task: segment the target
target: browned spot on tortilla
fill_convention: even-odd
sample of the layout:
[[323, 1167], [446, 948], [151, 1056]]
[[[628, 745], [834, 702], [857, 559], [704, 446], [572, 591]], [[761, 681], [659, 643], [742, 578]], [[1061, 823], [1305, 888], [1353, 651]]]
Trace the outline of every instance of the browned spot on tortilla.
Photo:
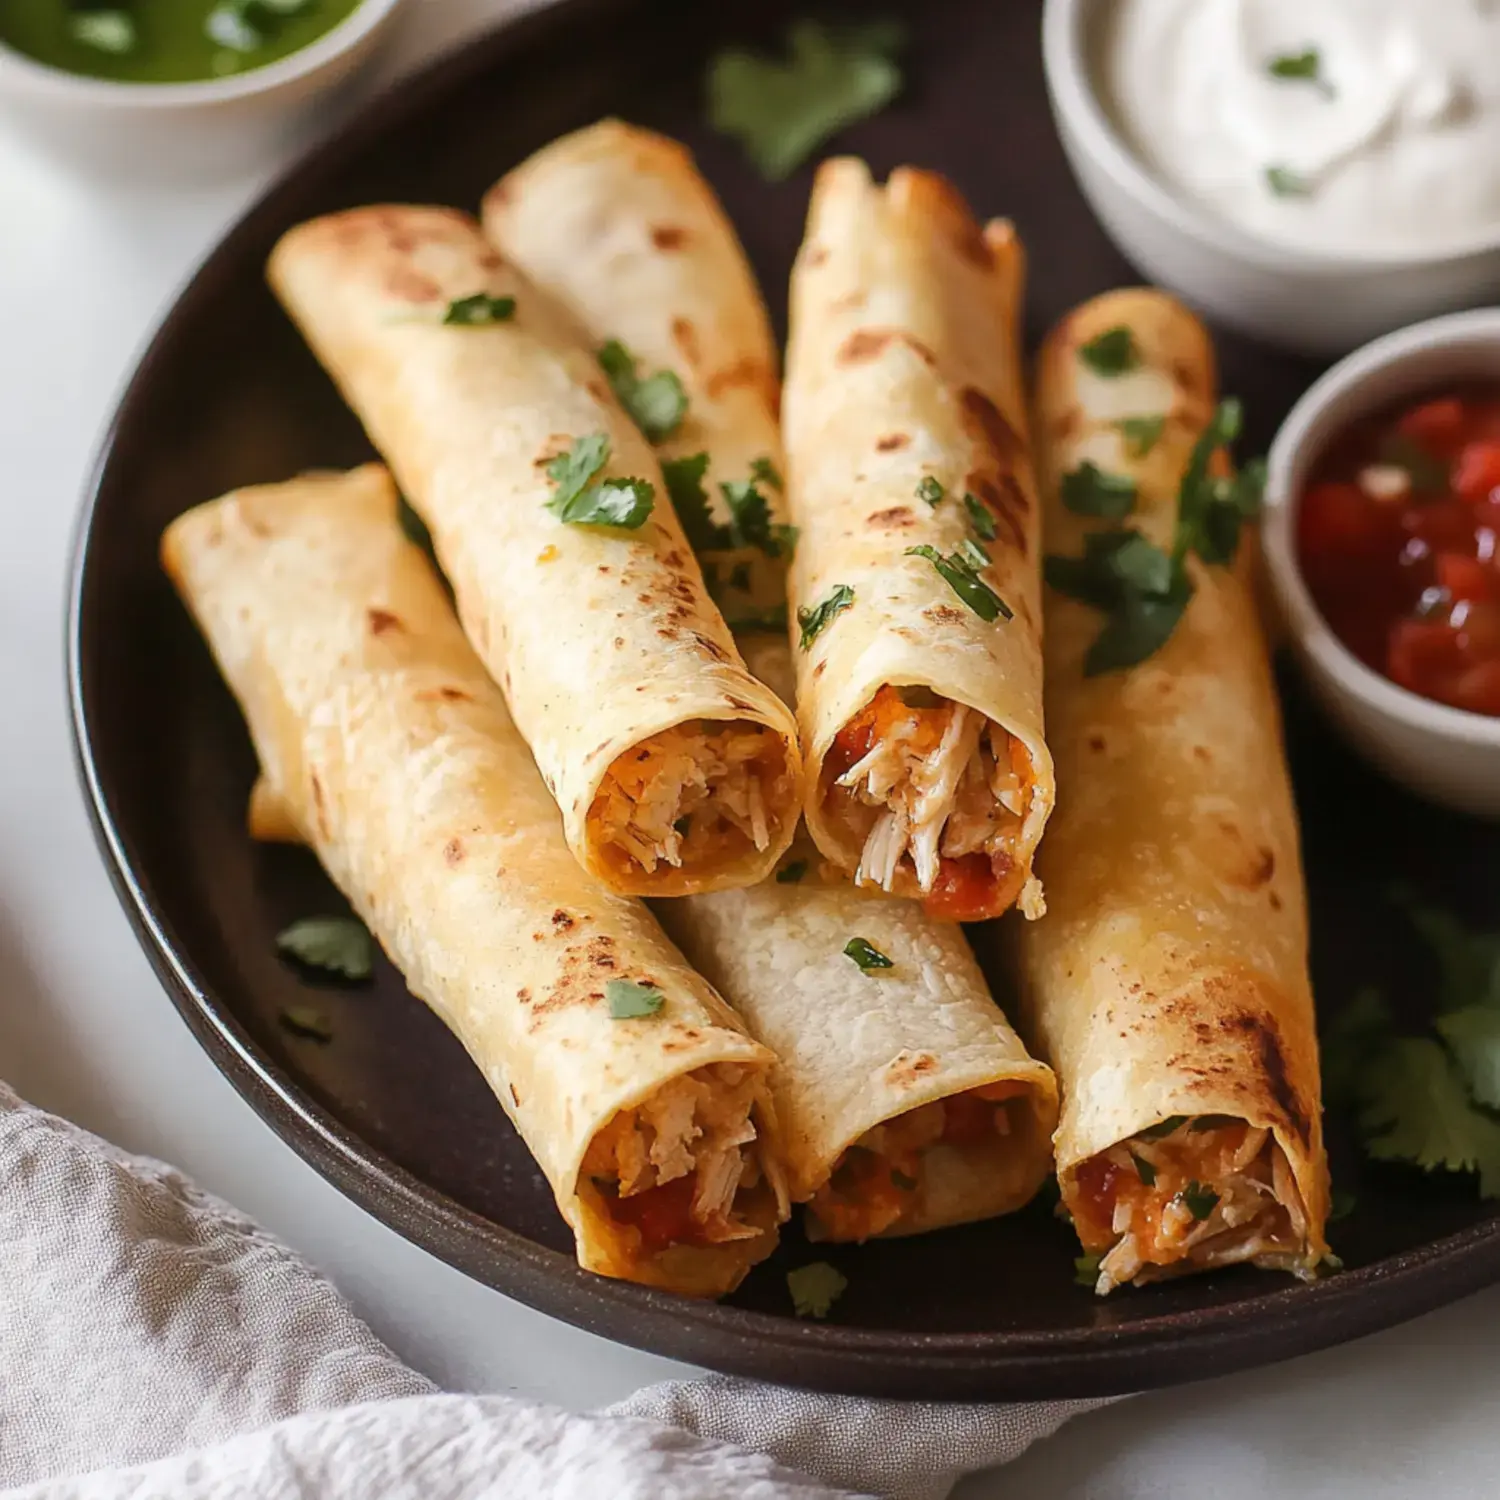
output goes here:
[[996, 479], [979, 472], [970, 473], [966, 478], [967, 489], [982, 502], [1004, 532], [1009, 544], [1024, 556], [1028, 553], [1026, 524], [1030, 509], [1028, 499], [1013, 475], [1003, 470]]
[[1248, 1017], [1259, 1052], [1259, 1059], [1273, 1097], [1282, 1110], [1299, 1139], [1306, 1146], [1311, 1135], [1309, 1119], [1290, 1077], [1284, 1052], [1276, 1023], [1269, 1017]]
[[322, 784], [315, 771], [310, 776], [310, 785], [319, 829], [325, 839], [331, 836], [327, 820], [324, 794]]
[[1001, 469], [1008, 471], [1025, 450], [1018, 434], [988, 395], [976, 387], [969, 386], [960, 391], [960, 402], [972, 426], [988, 445]]
[[1196, 395], [1203, 390], [1203, 373], [1195, 363], [1184, 359], [1173, 360], [1170, 368], [1172, 378], [1176, 384], [1189, 394]]
[[914, 1052], [904, 1048], [887, 1066], [884, 1072], [884, 1081], [891, 1086], [899, 1088], [913, 1083], [923, 1075], [931, 1072], [937, 1065], [937, 1059], [932, 1053], [924, 1051]]
[[1279, 912], [1283, 909], [1283, 903], [1281, 898], [1275, 890], [1271, 890], [1269, 897], [1269, 901], [1272, 909]]
[[897, 335], [892, 329], [860, 329], [849, 335], [837, 352], [835, 358], [837, 364], [849, 364], [867, 361], [879, 355]]
[[723, 648], [711, 639], [697, 632], [693, 632], [692, 636], [704, 650], [708, 654], [715, 660], [720, 662], [729, 661], [729, 655]]
[[613, 640], [613, 645], [615, 649], [622, 649], [625, 645], [625, 639], [620, 636], [616, 636]]
[[812, 244], [803, 253], [803, 258], [809, 267], [818, 267], [825, 263], [830, 255], [827, 247], [819, 244]]
[[514, 1106], [518, 1108], [521, 1106], [521, 1098], [514, 1084], [510, 1084], [509, 1090]]
[[830, 310], [834, 312], [846, 312], [855, 310], [865, 305], [869, 299], [865, 290], [857, 289], [835, 299], [830, 305]]
[[915, 524], [915, 518], [910, 508], [904, 505], [898, 505], [875, 512], [867, 518], [867, 524], [873, 527], [887, 529], [900, 529], [909, 527]]
[[568, 451], [573, 441], [567, 434], [550, 434], [546, 440], [541, 452], [533, 461], [533, 467], [544, 468], [556, 458]]
[[416, 695], [419, 699], [430, 700], [434, 698], [450, 702], [470, 702], [474, 701], [471, 694], [460, 688], [449, 685], [444, 685], [435, 690], [424, 690]]
[[385, 281], [386, 290], [395, 296], [409, 302], [422, 303], [441, 300], [442, 290], [439, 283], [407, 266], [397, 264], [388, 270]]
[[903, 433], [897, 432], [883, 435], [876, 442], [876, 450], [880, 452], [889, 452], [896, 451], [908, 445], [910, 441], [910, 435]]
[[477, 261], [478, 265], [485, 270], [496, 271], [502, 269], [505, 264], [504, 260], [496, 250], [490, 248], [480, 254]]
[[1192, 748], [1192, 754], [1194, 758], [1202, 762], [1207, 763], [1211, 761], [1211, 753], [1207, 746], [1199, 745], [1194, 745]]
[[674, 547], [662, 556], [662, 560], [664, 564], [672, 568], [682, 568], [685, 564], [685, 560], [681, 551]]
[[812, 674], [813, 678], [818, 678], [824, 673], [827, 663], [825, 658], [817, 662], [813, 669]]
[[675, 316], [670, 326], [671, 337], [690, 365], [696, 368], [700, 363], [701, 351], [695, 327], [689, 319]]
[[1088, 748], [1095, 753], [1103, 753], [1106, 749], [1106, 741], [1102, 734], [1095, 733], [1090, 735], [1087, 740]]
[[758, 388], [775, 391], [775, 379], [763, 361], [747, 356], [709, 375], [705, 383], [706, 394], [713, 400], [730, 390], [740, 388]]
[[554, 930], [561, 932], [569, 931], [575, 925], [574, 920], [565, 910], [559, 908], [553, 911], [551, 919]]
[[599, 403], [608, 403], [610, 396], [610, 389], [602, 379], [592, 378], [586, 382], [586, 388]]
[[742, 712], [753, 712], [755, 706], [736, 696], [731, 695], [726, 700], [730, 706]]
[[456, 866], [463, 860], [465, 853], [464, 846], [461, 839], [454, 837], [445, 844], [443, 853], [446, 863], [451, 866]]
[[654, 225], [650, 230], [652, 242], [655, 247], [664, 251], [673, 251], [681, 249], [689, 238], [688, 231], [680, 226], [670, 225]]
[[523, 1004], [529, 1003], [531, 999], [531, 992], [528, 987], [522, 986], [517, 988], [516, 995], [517, 1000]]
[[1274, 874], [1276, 863], [1274, 851], [1264, 845], [1257, 850], [1257, 859], [1251, 882], [1252, 887], [1258, 887], [1270, 881]]
[[935, 622], [951, 624], [956, 623], [963, 623], [965, 616], [963, 611], [945, 604], [927, 606], [922, 612], [923, 616]]

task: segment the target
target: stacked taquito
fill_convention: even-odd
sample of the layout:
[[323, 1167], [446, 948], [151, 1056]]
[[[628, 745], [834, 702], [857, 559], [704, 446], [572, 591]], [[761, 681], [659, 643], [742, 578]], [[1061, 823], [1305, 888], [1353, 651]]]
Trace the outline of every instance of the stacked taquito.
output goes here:
[[471, 218], [448, 209], [389, 206], [352, 210], [300, 225], [281, 239], [268, 264], [272, 286], [352, 406], [429, 530], [470, 641], [498, 683], [562, 813], [568, 842], [586, 869], [622, 893], [662, 895], [747, 884], [770, 872], [795, 833], [801, 784], [794, 722], [786, 707], [746, 669], [668, 502], [655, 456], [621, 409], [600, 369], [565, 316], [502, 260]]
[[[1088, 674], [1086, 658], [1104, 623], [1098, 609], [1047, 590], [1046, 709], [1060, 796], [1037, 866], [1047, 889], [1048, 914], [1018, 932], [1026, 1021], [1058, 1075], [1064, 1100], [1055, 1145], [1061, 1195], [1086, 1251], [1100, 1258], [1097, 1289], [1243, 1261], [1310, 1274], [1324, 1255], [1329, 1195], [1298, 832], [1270, 668], [1247, 577], [1249, 550], [1242, 546], [1233, 568], [1187, 559], [1193, 597], [1163, 646], [1134, 667]], [[1035, 424], [1049, 554], [1080, 557], [1089, 534], [1124, 523], [1171, 552], [1182, 476], [1214, 410], [1216, 376], [1210, 342], [1199, 321], [1164, 293], [1136, 289], [1100, 296], [1054, 329], [1038, 358]], [[1064, 502], [1065, 478], [1087, 463], [1134, 486], [1134, 507], [1125, 523], [1075, 514]], [[1080, 353], [1103, 334], [1121, 355], [1112, 374]]]
[[[916, 902], [868, 896], [843, 883], [803, 839], [773, 878], [740, 890], [655, 903], [667, 931], [779, 1058], [771, 1077], [792, 1197], [808, 1203], [808, 1230], [814, 1238], [845, 1240], [915, 1232], [1010, 1211], [1031, 1198], [1049, 1171], [1048, 1135], [1056, 1118], [1056, 1087], [1049, 1068], [1031, 1059], [996, 1005], [960, 929], [931, 921]], [[504, 256], [568, 308], [599, 346], [617, 339], [646, 371], [674, 370], [689, 394], [688, 415], [661, 451], [701, 476], [715, 532], [703, 565], [725, 594], [727, 616], [769, 624], [781, 605], [787, 521], [775, 400], [775, 351], [763, 302], [733, 230], [684, 147], [610, 120], [550, 145], [502, 180], [484, 201], [483, 225]], [[791, 664], [784, 634], [765, 629], [739, 637], [746, 657], [779, 692], [790, 693]], [[722, 489], [754, 478], [765, 507], [759, 548], [735, 536]], [[863, 938], [891, 967], [862, 971], [844, 950], [852, 938]]]
[[924, 900], [930, 913], [947, 921], [992, 918], [1016, 903], [1033, 918], [1044, 908], [1031, 863], [1053, 804], [1053, 771], [1043, 729], [1038, 523], [1017, 333], [1023, 276], [1022, 249], [1007, 222], [980, 228], [957, 192], [936, 174], [902, 168], [880, 187], [858, 160], [831, 160], [820, 168], [791, 284], [790, 337], [783, 414], [792, 519], [802, 531], [789, 586], [798, 618], [797, 702], [804, 757], [807, 826], [826, 857], [865, 884]]
[[[700, 1296], [726, 1293], [772, 1248], [786, 1204], [774, 1146], [768, 1078], [772, 1058], [674, 948], [640, 902], [611, 892], [582, 870], [567, 846], [557, 810], [495, 687], [464, 637], [432, 568], [397, 526], [396, 494], [384, 469], [372, 466], [341, 476], [320, 476], [236, 492], [180, 516], [163, 538], [163, 563], [198, 623], [245, 715], [262, 769], [264, 792], [311, 847], [411, 986], [461, 1040], [540, 1165], [575, 1236], [579, 1264], [594, 1271]], [[635, 1017], [615, 1020], [611, 988], [623, 984], [627, 1002]]]

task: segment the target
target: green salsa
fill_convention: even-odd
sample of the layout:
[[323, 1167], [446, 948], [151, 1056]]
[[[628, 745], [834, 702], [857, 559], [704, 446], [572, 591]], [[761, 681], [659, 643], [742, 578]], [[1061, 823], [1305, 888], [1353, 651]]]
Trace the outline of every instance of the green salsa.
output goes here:
[[201, 81], [234, 75], [285, 58], [327, 33], [359, 6], [362, 0], [86, 0], [0, 0], [0, 42], [39, 62], [70, 72], [115, 81], [153, 83]]

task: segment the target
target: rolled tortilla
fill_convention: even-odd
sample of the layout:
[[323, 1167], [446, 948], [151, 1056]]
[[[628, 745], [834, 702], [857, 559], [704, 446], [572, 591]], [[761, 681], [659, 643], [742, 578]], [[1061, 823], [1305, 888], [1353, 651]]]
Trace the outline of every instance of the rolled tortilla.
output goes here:
[[[766, 1085], [771, 1053], [751, 1039], [720, 998], [681, 958], [640, 903], [609, 891], [580, 869], [564, 841], [557, 811], [496, 689], [466, 641], [428, 564], [397, 528], [394, 490], [384, 470], [373, 465], [342, 476], [317, 476], [236, 492], [180, 516], [163, 537], [163, 560], [244, 710], [266, 782], [261, 804], [303, 836], [420, 997], [462, 1041], [548, 1178], [586, 1269], [695, 1295], [724, 1294], [773, 1248], [785, 1206]], [[664, 998], [658, 1012], [633, 1019], [612, 1019], [609, 986], [627, 980]]]
[[981, 231], [955, 189], [933, 174], [902, 167], [878, 188], [863, 163], [845, 158], [821, 167], [791, 285], [791, 332], [783, 413], [792, 516], [802, 532], [791, 577], [792, 604], [819, 631], [802, 631], [797, 678], [808, 828], [826, 856], [865, 884], [924, 899], [930, 914], [954, 921], [996, 916], [1018, 900], [1029, 917], [1044, 909], [1030, 866], [1053, 803], [1052, 763], [1043, 736], [1037, 516], [1021, 376], [1018, 327], [1023, 268], [1021, 247], [1008, 223], [994, 221]]
[[[1099, 611], [1049, 589], [1046, 601], [1047, 718], [1060, 795], [1038, 866], [1048, 894], [1047, 916], [1017, 933], [1029, 1031], [1057, 1071], [1064, 1102], [1055, 1146], [1062, 1197], [1087, 1252], [1102, 1256], [1097, 1289], [1245, 1260], [1309, 1275], [1324, 1255], [1328, 1189], [1299, 842], [1276, 699], [1242, 552], [1234, 569], [1188, 561], [1195, 594], [1165, 645], [1135, 667], [1086, 677], [1083, 659], [1103, 624]], [[1214, 408], [1215, 368], [1207, 333], [1186, 309], [1159, 291], [1131, 290], [1104, 295], [1077, 310], [1050, 335], [1039, 357], [1035, 422], [1049, 555], [1079, 556], [1087, 533], [1112, 523], [1073, 514], [1060, 500], [1061, 479], [1087, 461], [1138, 486], [1132, 524], [1159, 546], [1171, 548], [1181, 473]], [[1112, 329], [1128, 329], [1139, 363], [1128, 374], [1101, 375], [1080, 357], [1079, 348]], [[1160, 417], [1164, 425], [1144, 456], [1117, 423]]]
[[[655, 903], [666, 930], [779, 1058], [771, 1079], [793, 1198], [808, 1203], [811, 1236], [842, 1241], [911, 1233], [1007, 1212], [1029, 1200], [1051, 1170], [1048, 1138], [1057, 1118], [1056, 1085], [1049, 1069], [1031, 1059], [993, 1001], [960, 929], [931, 921], [915, 902], [873, 896], [821, 879], [816, 851], [804, 840], [783, 863], [779, 877], [748, 888]], [[662, 451], [672, 458], [705, 451], [707, 489], [720, 527], [730, 520], [718, 484], [746, 480], [759, 458], [780, 474], [782, 458], [774, 404], [774, 345], [761, 297], [732, 228], [684, 147], [648, 132], [608, 120], [547, 146], [503, 179], [485, 200], [484, 227], [504, 256], [571, 310], [597, 344], [617, 338], [650, 369], [674, 369], [689, 392], [688, 419]], [[729, 615], [785, 604], [781, 559], [720, 546], [702, 561], [731, 601]], [[741, 632], [739, 642], [752, 671], [789, 699], [793, 673], [784, 631]], [[865, 975], [843, 950], [860, 936], [894, 965]], [[759, 485], [773, 529], [787, 520], [783, 493], [772, 480]], [[752, 588], [735, 590], [737, 570], [759, 560]], [[758, 372], [753, 383], [727, 378], [737, 372]]]
[[[616, 890], [636, 894], [677, 894], [749, 883], [769, 872], [794, 835], [800, 787], [794, 721], [786, 708], [748, 673], [703, 583], [648, 446], [630, 423], [564, 313], [507, 267], [467, 216], [437, 208], [377, 207], [337, 214], [293, 228], [278, 244], [268, 266], [272, 285], [355, 410], [430, 531], [470, 641], [498, 683], [562, 812], [568, 842], [585, 868]], [[607, 477], [643, 479], [654, 491], [653, 509], [638, 528], [566, 523], [546, 507], [556, 491], [548, 464], [581, 441], [601, 436], [609, 442]], [[445, 324], [449, 308], [479, 295], [514, 299], [513, 314], [483, 327]]]

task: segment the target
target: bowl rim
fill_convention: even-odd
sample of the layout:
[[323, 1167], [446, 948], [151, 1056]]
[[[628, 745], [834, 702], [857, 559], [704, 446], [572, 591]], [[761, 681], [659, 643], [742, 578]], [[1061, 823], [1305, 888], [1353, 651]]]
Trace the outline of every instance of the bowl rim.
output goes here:
[[1500, 225], [1435, 250], [1359, 250], [1337, 251], [1285, 245], [1252, 233], [1205, 210], [1172, 191], [1154, 176], [1131, 148], [1099, 98], [1086, 56], [1085, 32], [1102, 6], [1099, 0], [1044, 0], [1042, 27], [1043, 63], [1050, 97], [1060, 122], [1090, 158], [1105, 170], [1116, 185], [1178, 234], [1207, 246], [1219, 254], [1281, 275], [1302, 273], [1332, 277], [1352, 270], [1371, 272], [1436, 269], [1500, 253]]
[[1342, 697], [1359, 701], [1369, 711], [1409, 732], [1456, 744], [1500, 750], [1500, 719], [1439, 703], [1402, 688], [1364, 663], [1336, 636], [1316, 604], [1304, 578], [1295, 545], [1295, 523], [1301, 500], [1301, 485], [1293, 485], [1314, 431], [1330, 407], [1356, 396], [1360, 389], [1387, 371], [1415, 357], [1491, 344], [1500, 355], [1500, 310], [1500, 306], [1453, 313], [1419, 322], [1368, 342], [1332, 366], [1303, 393], [1280, 427], [1269, 450], [1261, 533], [1269, 580], [1298, 649], [1310, 656]]
[[96, 78], [41, 62], [0, 39], [0, 97], [7, 93], [82, 106], [105, 106], [149, 111], [223, 103], [258, 96], [316, 73], [359, 45], [393, 14], [405, 0], [358, 0], [353, 9], [327, 31], [282, 59], [223, 78], [161, 83], [150, 83]]

